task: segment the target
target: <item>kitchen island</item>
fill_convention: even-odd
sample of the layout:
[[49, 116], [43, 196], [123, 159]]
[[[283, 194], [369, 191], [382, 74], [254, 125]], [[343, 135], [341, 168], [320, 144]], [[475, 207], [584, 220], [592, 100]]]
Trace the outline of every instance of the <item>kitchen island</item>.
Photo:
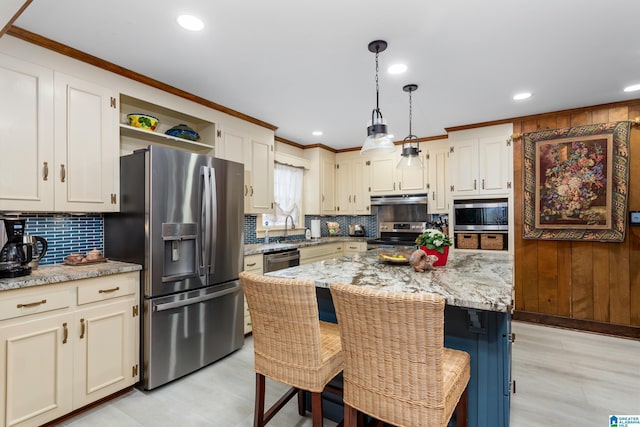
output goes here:
[[[507, 252], [455, 250], [450, 253], [447, 265], [422, 273], [415, 272], [409, 265], [379, 261], [379, 254], [389, 249], [379, 249], [272, 272], [268, 276], [313, 280], [316, 285], [321, 320], [337, 322], [329, 290], [331, 284], [337, 282], [393, 291], [412, 292], [433, 292], [442, 295], [446, 299], [445, 318], [445, 346], [465, 351], [471, 355], [471, 377], [469, 385], [469, 426], [507, 427], [509, 423], [511, 338], [511, 313], [513, 305], [513, 259]], [[341, 418], [341, 403], [334, 400], [328, 394], [325, 398], [326, 413], [337, 420]]]

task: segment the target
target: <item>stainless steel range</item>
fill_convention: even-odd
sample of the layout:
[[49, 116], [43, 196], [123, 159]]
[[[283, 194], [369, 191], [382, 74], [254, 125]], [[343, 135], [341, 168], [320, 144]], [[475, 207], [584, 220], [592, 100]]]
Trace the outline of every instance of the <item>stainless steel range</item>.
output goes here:
[[415, 240], [425, 228], [436, 227], [438, 226], [431, 222], [431, 217], [427, 212], [428, 194], [423, 194], [411, 195], [375, 196], [371, 198], [371, 205], [377, 210], [378, 224], [378, 238], [368, 241], [368, 249], [389, 246], [415, 246]]

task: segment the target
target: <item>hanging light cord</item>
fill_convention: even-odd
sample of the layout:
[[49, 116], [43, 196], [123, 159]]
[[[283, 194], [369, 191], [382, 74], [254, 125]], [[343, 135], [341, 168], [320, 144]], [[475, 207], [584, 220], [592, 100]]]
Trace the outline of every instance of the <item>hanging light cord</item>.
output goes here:
[[379, 78], [378, 80], [379, 66], [378, 60], [379, 54], [379, 48], [376, 47], [375, 63], [376, 63], [375, 79], [376, 89], [376, 111], [377, 111], [379, 115], [381, 115], [379, 109]]
[[411, 138], [413, 136], [412, 131], [412, 92], [410, 89], [409, 94], [409, 102], [410, 100], [409, 107], [409, 138]]

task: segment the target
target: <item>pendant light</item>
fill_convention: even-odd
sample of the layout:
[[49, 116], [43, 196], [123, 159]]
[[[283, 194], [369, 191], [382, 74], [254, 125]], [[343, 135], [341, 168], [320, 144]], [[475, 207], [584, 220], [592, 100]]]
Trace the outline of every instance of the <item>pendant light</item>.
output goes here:
[[375, 79], [376, 85], [376, 108], [372, 111], [370, 124], [367, 128], [367, 137], [364, 144], [361, 149], [361, 154], [368, 154], [372, 151], [385, 152], [390, 152], [396, 150], [392, 140], [392, 136], [387, 133], [387, 126], [384, 120], [381, 112], [379, 108], [379, 88], [378, 73], [379, 69], [378, 62], [379, 53], [387, 49], [387, 42], [382, 40], [375, 40], [368, 44], [368, 51], [375, 53], [376, 71]]
[[420, 159], [419, 154], [421, 151], [419, 147], [418, 137], [412, 134], [412, 93], [419, 87], [415, 84], [408, 84], [403, 87], [403, 91], [408, 92], [409, 94], [409, 134], [403, 141], [401, 159], [396, 168], [406, 171], [413, 170], [420, 170], [424, 167]]

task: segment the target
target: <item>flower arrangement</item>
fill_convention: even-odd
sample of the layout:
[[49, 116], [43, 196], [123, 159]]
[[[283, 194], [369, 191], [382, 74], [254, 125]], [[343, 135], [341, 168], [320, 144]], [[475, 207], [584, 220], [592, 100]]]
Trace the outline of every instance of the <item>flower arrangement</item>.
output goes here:
[[597, 198], [605, 194], [606, 188], [606, 179], [604, 167], [605, 156], [603, 148], [594, 144], [589, 146], [583, 142], [578, 141], [572, 143], [570, 150], [561, 150], [555, 146], [550, 155], [554, 158], [554, 165], [545, 171], [545, 183], [541, 193], [542, 201], [541, 215], [552, 217], [562, 215], [566, 217], [583, 217], [586, 211]]
[[425, 229], [421, 235], [417, 237], [415, 241], [417, 245], [427, 247], [425, 248], [435, 250], [441, 253], [444, 253], [444, 247], [453, 245], [449, 237], [449, 236], [438, 230], [434, 229]]

